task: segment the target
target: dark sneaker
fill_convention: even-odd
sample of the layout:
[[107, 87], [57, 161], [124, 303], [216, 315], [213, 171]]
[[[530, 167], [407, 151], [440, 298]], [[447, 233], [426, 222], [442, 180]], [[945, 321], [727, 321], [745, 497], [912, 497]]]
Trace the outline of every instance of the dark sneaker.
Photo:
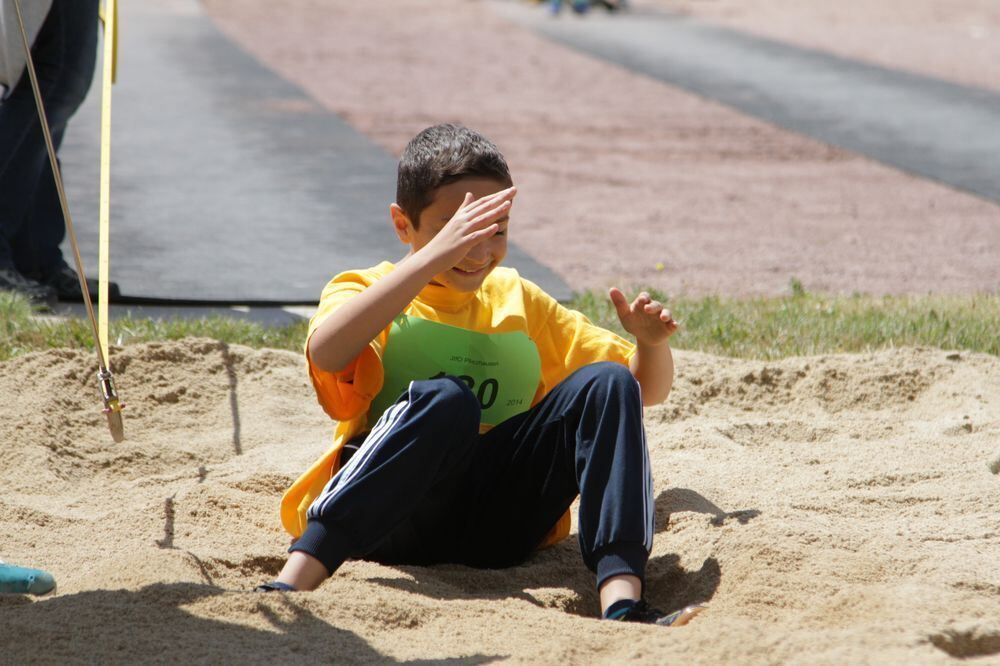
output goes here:
[[44, 595], [55, 590], [56, 584], [52, 575], [40, 570], [12, 565], [0, 562], [0, 593]]
[[[65, 265], [44, 281], [44, 284], [54, 289], [59, 301], [82, 302], [82, 297], [78, 274], [71, 267]], [[121, 295], [119, 285], [115, 282], [109, 281], [108, 288], [109, 300], [117, 300]], [[98, 294], [98, 280], [93, 278], [87, 278], [87, 286], [91, 299], [96, 299]]]
[[0, 269], [0, 290], [15, 292], [27, 298], [34, 306], [46, 308], [54, 306], [57, 296], [53, 288], [30, 279], [13, 269]]
[[665, 613], [657, 609], [649, 607], [645, 600], [640, 600], [636, 602], [619, 602], [611, 606], [605, 619], [620, 621], [678, 627], [686, 624], [707, 607], [703, 605], [692, 605], [671, 613]]
[[293, 592], [297, 591], [294, 587], [288, 584], [277, 581], [274, 581], [257, 586], [253, 591], [256, 592]]

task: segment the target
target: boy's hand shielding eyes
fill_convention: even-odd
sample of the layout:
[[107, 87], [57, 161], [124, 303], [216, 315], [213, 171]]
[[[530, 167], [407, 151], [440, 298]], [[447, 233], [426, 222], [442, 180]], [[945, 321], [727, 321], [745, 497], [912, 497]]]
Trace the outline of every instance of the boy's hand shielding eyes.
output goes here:
[[623, 328], [634, 336], [637, 342], [649, 345], [657, 345], [667, 341], [672, 334], [678, 330], [678, 323], [673, 319], [669, 310], [660, 302], [652, 299], [647, 292], [643, 292], [630, 304], [622, 291], [613, 286], [609, 291], [610, 298], [616, 309]]
[[430, 257], [441, 270], [447, 270], [459, 263], [474, 245], [496, 234], [500, 228], [498, 222], [508, 215], [513, 199], [517, 192], [516, 186], [474, 200], [471, 193], [467, 193], [463, 202], [453, 216], [421, 251], [430, 253]]

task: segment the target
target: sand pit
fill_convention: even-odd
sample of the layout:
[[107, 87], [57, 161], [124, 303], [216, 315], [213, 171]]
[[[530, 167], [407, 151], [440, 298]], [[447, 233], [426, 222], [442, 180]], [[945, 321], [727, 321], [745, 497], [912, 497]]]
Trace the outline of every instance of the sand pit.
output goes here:
[[107, 435], [91, 381], [92, 357], [79, 351], [53, 350], [4, 362], [0, 379], [0, 558], [49, 568], [59, 579], [58, 595], [37, 601], [0, 596], [0, 653], [6, 663], [146, 662], [205, 663], [417, 661], [484, 663], [497, 658], [554, 663], [612, 663], [632, 658], [645, 663], [939, 663], [954, 657], [1000, 656], [999, 479], [986, 468], [1000, 441], [1000, 361], [993, 356], [919, 349], [753, 363], [679, 351], [677, 387], [666, 405], [648, 411], [646, 420], [656, 481], [658, 531], [650, 567], [649, 597], [664, 608], [704, 600], [711, 609], [683, 629], [612, 625], [595, 620], [596, 598], [573, 539], [540, 554], [523, 566], [506, 571], [478, 571], [457, 566], [389, 567], [363, 562], [346, 564], [337, 579], [314, 593], [260, 596], [245, 591], [278, 571], [287, 541], [276, 519], [279, 492], [327, 442], [331, 427], [311, 396], [300, 355], [190, 340], [125, 347], [112, 354], [127, 407], [127, 443], [115, 446]]

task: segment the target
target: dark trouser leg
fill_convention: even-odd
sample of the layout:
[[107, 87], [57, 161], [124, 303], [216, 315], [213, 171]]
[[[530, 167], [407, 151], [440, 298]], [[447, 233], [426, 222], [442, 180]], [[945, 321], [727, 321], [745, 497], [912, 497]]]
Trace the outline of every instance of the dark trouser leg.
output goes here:
[[[24, 275], [43, 282], [65, 265], [65, 260], [60, 246], [66, 235], [66, 228], [56, 186], [47, 156], [34, 195], [30, 200], [27, 211], [13, 245], [17, 250], [14, 257], [17, 270]], [[53, 135], [53, 144], [58, 145], [61, 141], [64, 130]]]
[[44, 144], [41, 153], [37, 150], [37, 141], [41, 141], [41, 134], [30, 131], [33, 125], [38, 127], [38, 116], [25, 75], [8, 100], [0, 104], [0, 269], [15, 269], [15, 258], [19, 244], [27, 235], [21, 233], [30, 203], [33, 199], [44, 163]]
[[395, 537], [405, 552], [395, 554], [415, 563], [437, 561], [453, 548], [452, 539], [455, 521], [441, 517], [456, 507], [454, 496], [477, 444], [480, 409], [477, 399], [463, 382], [451, 377], [412, 383], [408, 391], [377, 422], [363, 445], [331, 480], [309, 509], [306, 531], [290, 550], [304, 552], [318, 559], [332, 574], [347, 558], [369, 556], [381, 549], [388, 561], [399, 549], [385, 543]]
[[508, 566], [526, 559], [579, 493], [581, 500], [579, 514], [579, 539], [584, 562], [598, 577], [598, 585], [611, 576], [627, 574], [643, 578], [652, 541], [653, 523], [652, 481], [642, 423], [642, 407], [638, 384], [624, 365], [605, 362], [583, 367], [556, 387], [534, 408], [495, 427], [481, 438], [469, 479], [468, 502], [481, 508], [465, 531], [462, 559], [469, 564], [493, 567]]
[[[63, 261], [59, 249], [65, 230], [28, 74], [25, 72], [7, 99], [0, 104], [0, 268], [16, 268], [23, 273], [38, 274], [56, 270]], [[70, 2], [54, 2], [32, 48], [41, 91], [56, 149], [61, 141], [67, 122], [85, 98], [94, 72], [97, 42], [97, 0], [74, 0]]]

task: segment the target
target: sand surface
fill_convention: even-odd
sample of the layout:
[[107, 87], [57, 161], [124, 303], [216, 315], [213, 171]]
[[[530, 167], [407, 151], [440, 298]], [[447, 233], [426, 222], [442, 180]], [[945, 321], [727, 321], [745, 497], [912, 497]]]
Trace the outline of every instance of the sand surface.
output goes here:
[[483, 663], [497, 658], [546, 663], [831, 663], [942, 663], [957, 655], [1000, 659], [999, 479], [987, 470], [988, 459], [1000, 453], [1000, 362], [995, 357], [921, 349], [750, 362], [680, 352], [678, 384], [667, 405], [648, 410], [646, 418], [655, 480], [657, 530], [647, 586], [650, 599], [665, 608], [706, 601], [711, 609], [683, 629], [617, 625], [596, 621], [597, 599], [573, 538], [511, 570], [485, 572], [457, 566], [391, 567], [353, 561], [316, 593], [259, 596], [246, 590], [276, 574], [287, 542], [276, 516], [279, 493], [326, 444], [331, 426], [314, 401], [299, 354], [191, 340], [130, 346], [112, 353], [127, 405], [127, 443], [111, 443], [93, 393], [91, 355], [63, 350], [34, 353], [3, 364], [0, 374], [0, 552], [8, 561], [41, 564], [57, 575], [58, 595], [41, 600], [0, 596], [0, 652], [3, 663], [135, 663], [294, 663], [388, 661]]
[[222, 30], [253, 54], [396, 155], [417, 131], [437, 122], [459, 121], [488, 133], [505, 153], [521, 193], [512, 214], [511, 239], [564, 277], [571, 288], [647, 285], [672, 293], [776, 294], [786, 292], [793, 276], [811, 290], [880, 293], [996, 291], [1000, 286], [1000, 207], [767, 124], [666, 85], [549, 42], [496, 16], [488, 2], [395, 0], [344, 2], [249, 0], [206, 0], [205, 5]]

